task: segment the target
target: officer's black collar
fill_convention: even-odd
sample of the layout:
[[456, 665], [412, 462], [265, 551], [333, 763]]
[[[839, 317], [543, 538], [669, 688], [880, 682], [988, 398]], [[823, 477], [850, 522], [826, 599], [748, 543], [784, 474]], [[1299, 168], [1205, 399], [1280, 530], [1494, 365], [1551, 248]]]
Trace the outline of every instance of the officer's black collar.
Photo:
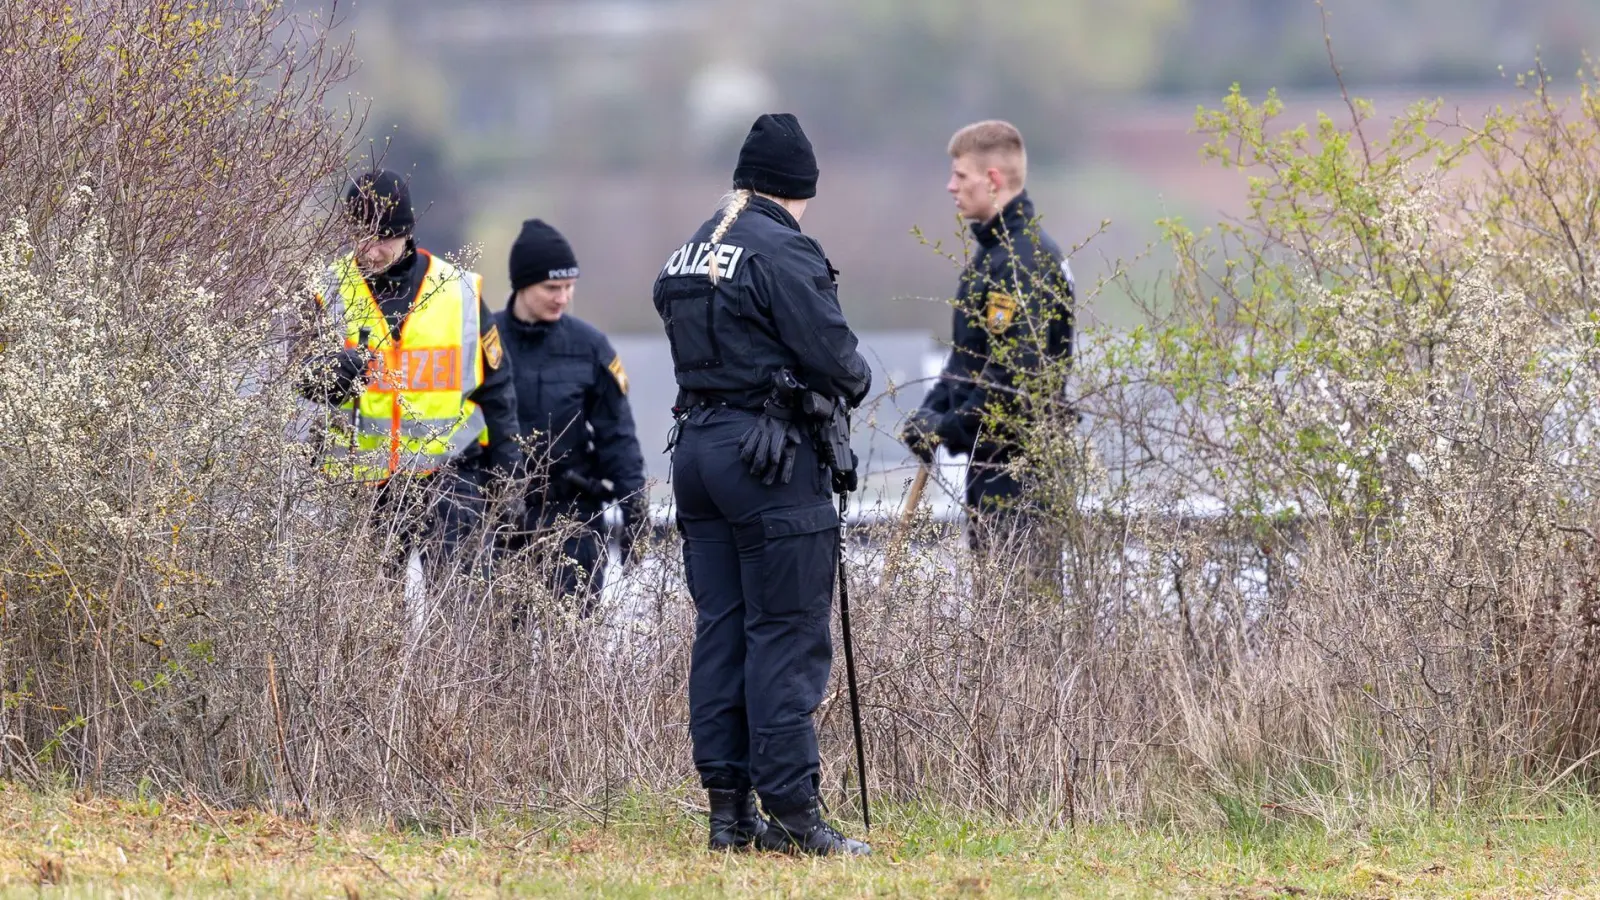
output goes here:
[[992, 247], [999, 243], [1009, 234], [1014, 238], [1024, 233], [1032, 224], [1035, 214], [1034, 206], [1025, 189], [1014, 198], [994, 217], [983, 223], [974, 223], [972, 227], [973, 235], [983, 247]]
[[509, 327], [520, 333], [531, 335], [543, 335], [553, 331], [567, 319], [566, 315], [552, 322], [543, 320], [527, 321], [520, 318], [513, 309], [515, 298], [514, 293], [508, 300], [506, 307], [506, 321]]
[[784, 207], [775, 201], [768, 198], [753, 194], [745, 211], [760, 213], [774, 219], [796, 231], [800, 231], [798, 220]]

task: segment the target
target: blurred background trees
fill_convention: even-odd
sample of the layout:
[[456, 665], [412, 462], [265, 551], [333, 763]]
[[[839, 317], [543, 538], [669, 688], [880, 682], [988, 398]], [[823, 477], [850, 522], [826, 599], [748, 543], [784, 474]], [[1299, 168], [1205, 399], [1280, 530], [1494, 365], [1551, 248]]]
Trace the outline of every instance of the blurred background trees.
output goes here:
[[[496, 0], [359, 0], [351, 22], [360, 69], [352, 87], [373, 105], [364, 145], [416, 179], [424, 243], [446, 253], [473, 243], [492, 295], [506, 290], [505, 254], [522, 218], [541, 216], [568, 232], [585, 267], [579, 314], [610, 331], [652, 333], [659, 327], [644, 297], [667, 249], [713, 210], [749, 123], [759, 112], [780, 108], [798, 113], [818, 148], [824, 174], [808, 225], [842, 271], [841, 292], [853, 323], [943, 335], [953, 267], [910, 236], [913, 227], [953, 242], [959, 230], [944, 193], [945, 141], [958, 126], [982, 118], [1011, 118], [1028, 138], [1034, 168], [1030, 186], [1053, 233], [1068, 245], [1084, 241], [1108, 217], [1113, 225], [1074, 261], [1083, 283], [1091, 284], [1159, 237], [1150, 222], [1163, 214], [1209, 218], [1242, 208], [1246, 187], [1236, 173], [1200, 167], [1192, 114], [1238, 82], [1248, 94], [1279, 88], [1294, 115], [1339, 105], [1315, 0], [1008, 0], [1004, 5], [965, 0]], [[1369, 96], [1437, 96], [1476, 113], [1513, 92], [1501, 71], [1526, 71], [1540, 54], [1548, 70], [1563, 76], [1582, 64], [1581, 40], [1600, 26], [1600, 6], [1577, 0], [1327, 0], [1326, 19], [1348, 82]], [[1093, 300], [1094, 313], [1112, 325], [1128, 325], [1139, 317], [1124, 292], [1111, 290]]]

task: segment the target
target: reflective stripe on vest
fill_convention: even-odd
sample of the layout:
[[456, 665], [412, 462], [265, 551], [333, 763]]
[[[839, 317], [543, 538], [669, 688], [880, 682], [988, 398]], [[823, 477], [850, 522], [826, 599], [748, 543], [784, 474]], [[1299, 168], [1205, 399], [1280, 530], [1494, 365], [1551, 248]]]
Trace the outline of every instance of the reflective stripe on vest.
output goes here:
[[[370, 329], [368, 345], [374, 352], [370, 383], [359, 398], [359, 421], [351, 423], [357, 408], [347, 401], [334, 416], [323, 467], [331, 477], [380, 482], [398, 472], [432, 472], [476, 443], [487, 444], [488, 436], [483, 412], [467, 398], [481, 384], [484, 374], [479, 346], [481, 279], [477, 274], [463, 271], [431, 254], [421, 290], [401, 326], [399, 340], [393, 340], [381, 309], [350, 255], [342, 258], [332, 266], [324, 296], [336, 323], [342, 322], [347, 349], [359, 345], [362, 326]], [[353, 453], [350, 439], [352, 423], [356, 430]]]

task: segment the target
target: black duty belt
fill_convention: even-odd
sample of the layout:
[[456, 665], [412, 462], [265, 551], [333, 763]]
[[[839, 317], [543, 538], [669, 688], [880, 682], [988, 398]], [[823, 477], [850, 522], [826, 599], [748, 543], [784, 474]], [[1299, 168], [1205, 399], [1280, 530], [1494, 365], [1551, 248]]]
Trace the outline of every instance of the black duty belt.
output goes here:
[[764, 408], [760, 405], [749, 405], [732, 402], [725, 398], [693, 391], [685, 390], [680, 393], [677, 409], [685, 412], [696, 409], [710, 407], [722, 407], [754, 413], [760, 413]]

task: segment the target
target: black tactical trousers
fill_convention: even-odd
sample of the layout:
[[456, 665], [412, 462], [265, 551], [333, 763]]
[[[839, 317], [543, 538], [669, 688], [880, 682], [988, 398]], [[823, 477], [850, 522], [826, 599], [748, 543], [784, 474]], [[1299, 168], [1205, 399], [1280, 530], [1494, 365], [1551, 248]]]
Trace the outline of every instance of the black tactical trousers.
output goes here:
[[753, 785], [770, 815], [801, 809], [818, 795], [818, 747], [812, 716], [821, 701], [831, 667], [830, 615], [839, 539], [837, 511], [831, 498], [831, 478], [808, 441], [799, 445], [791, 483], [763, 485], [739, 458], [738, 441], [754, 421], [752, 414], [719, 406], [692, 411], [682, 426], [673, 461], [673, 481], [688, 584], [698, 612], [690, 675], [690, 727], [696, 767], [706, 788], [747, 789]]
[[483, 528], [485, 505], [482, 472], [447, 466], [434, 473], [418, 477], [399, 474], [380, 485], [373, 510], [374, 524], [386, 532], [387, 556], [391, 570], [402, 577], [411, 549], [417, 549], [429, 584], [438, 585], [455, 575], [486, 572], [488, 557]]
[[1007, 583], [1023, 586], [1032, 591], [1046, 589], [1058, 592], [1062, 589], [1061, 557], [1062, 541], [1049, 522], [1030, 505], [1021, 483], [1005, 470], [1002, 463], [980, 464], [968, 466], [966, 492], [969, 515], [967, 534], [969, 548], [973, 554], [1023, 576], [1019, 581]]
[[[548, 586], [553, 597], [576, 600], [580, 605], [580, 616], [587, 617], [593, 612], [604, 585], [607, 550], [606, 538], [601, 531], [602, 511], [580, 504], [541, 504], [537, 497], [530, 496], [528, 506], [516, 528], [503, 537], [502, 550], [507, 553], [516, 553], [534, 545], [542, 555], [538, 563], [550, 574], [551, 582]], [[563, 536], [559, 544], [540, 541], [541, 535], [558, 534]]]

